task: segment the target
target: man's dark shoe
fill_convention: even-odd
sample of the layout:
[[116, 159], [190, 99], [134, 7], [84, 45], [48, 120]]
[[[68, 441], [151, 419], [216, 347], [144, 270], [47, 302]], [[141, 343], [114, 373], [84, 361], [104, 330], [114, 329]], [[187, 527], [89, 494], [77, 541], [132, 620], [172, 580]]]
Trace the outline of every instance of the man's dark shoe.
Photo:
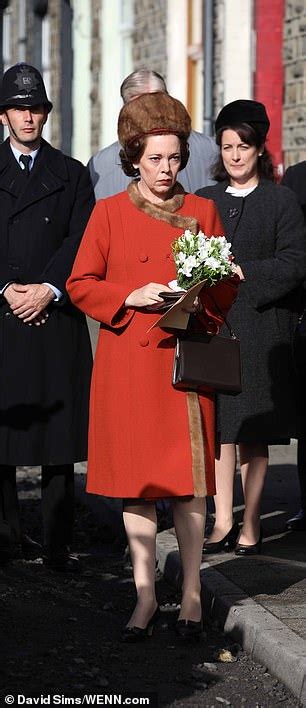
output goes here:
[[11, 559], [11, 534], [10, 529], [7, 523], [3, 521], [0, 525], [0, 566], [6, 565]]
[[21, 538], [21, 542], [12, 544], [5, 551], [8, 556], [8, 560], [34, 560], [42, 557], [43, 551], [41, 544], [40, 544], [29, 537], [28, 535], [24, 534]]
[[287, 530], [292, 531], [306, 531], [306, 509], [302, 508], [298, 513], [287, 521], [286, 526]]
[[0, 567], [6, 566], [10, 561], [12, 557], [10, 548], [0, 548]]
[[82, 565], [79, 559], [74, 555], [70, 553], [63, 554], [62, 552], [57, 554], [48, 554], [43, 557], [43, 564], [50, 568], [52, 570], [57, 572], [61, 572], [82, 573]]
[[27, 560], [34, 560], [42, 556], [43, 552], [42, 545], [34, 540], [29, 536], [27, 534], [23, 534], [21, 538], [21, 553], [23, 558]]

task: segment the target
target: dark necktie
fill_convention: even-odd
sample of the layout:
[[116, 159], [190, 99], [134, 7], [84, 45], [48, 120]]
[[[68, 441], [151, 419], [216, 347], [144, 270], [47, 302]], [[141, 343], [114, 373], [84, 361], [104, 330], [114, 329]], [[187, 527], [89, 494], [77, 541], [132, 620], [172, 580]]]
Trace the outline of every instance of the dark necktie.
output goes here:
[[24, 167], [23, 173], [24, 171], [25, 176], [29, 176], [30, 172], [30, 165], [32, 161], [32, 157], [29, 155], [22, 155], [24, 154], [20, 155], [19, 162], [23, 163]]

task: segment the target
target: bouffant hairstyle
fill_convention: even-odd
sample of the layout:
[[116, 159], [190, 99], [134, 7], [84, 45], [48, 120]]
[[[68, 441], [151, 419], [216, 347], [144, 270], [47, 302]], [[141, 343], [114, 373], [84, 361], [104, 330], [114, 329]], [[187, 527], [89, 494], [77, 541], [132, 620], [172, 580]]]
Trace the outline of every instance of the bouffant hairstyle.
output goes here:
[[[127, 176], [135, 178], [140, 177], [139, 169], [134, 167], [133, 163], [138, 163], [144, 152], [147, 142], [149, 136], [143, 136], [136, 139], [127, 145], [125, 149], [121, 149], [119, 154], [121, 162], [121, 166], [123, 171]], [[189, 156], [189, 146], [186, 138], [179, 137], [181, 158], [180, 170], [184, 169], [187, 164]]]
[[[258, 149], [263, 148], [262, 154], [258, 158], [258, 175], [275, 182], [275, 172], [271, 156], [264, 143], [264, 139], [262, 133], [247, 123], [241, 123], [236, 125], [224, 125], [216, 132], [216, 142], [221, 148], [223, 131], [228, 129], [233, 130], [237, 133], [243, 142]], [[215, 180], [219, 182], [228, 178], [228, 174], [224, 166], [221, 153], [212, 170], [212, 175]]]
[[136, 177], [139, 173], [133, 166], [133, 162], [138, 162], [143, 154], [146, 144], [146, 138], [150, 135], [177, 135], [180, 141], [181, 157], [180, 170], [185, 167], [189, 158], [188, 139], [191, 129], [191, 119], [184, 105], [178, 100], [163, 92], [156, 92], [141, 95], [125, 104], [121, 109], [118, 120], [118, 137], [122, 147], [120, 155], [123, 171], [129, 176]]

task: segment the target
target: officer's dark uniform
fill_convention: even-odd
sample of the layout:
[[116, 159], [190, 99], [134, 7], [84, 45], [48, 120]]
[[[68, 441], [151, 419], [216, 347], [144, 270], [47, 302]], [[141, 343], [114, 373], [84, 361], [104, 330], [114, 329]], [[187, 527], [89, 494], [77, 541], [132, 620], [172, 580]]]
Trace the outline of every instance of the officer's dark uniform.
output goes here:
[[[85, 318], [70, 302], [65, 289], [65, 282], [70, 273], [76, 252], [93, 205], [94, 199], [88, 171], [80, 162], [64, 155], [43, 140], [29, 176], [25, 175], [14, 156], [9, 139], [0, 146], [0, 292], [0, 454], [0, 562], [19, 553], [23, 543], [19, 519], [15, 477], [15, 466], [42, 465], [43, 542], [45, 549], [45, 560], [58, 569], [72, 569], [75, 560], [69, 554], [72, 538], [73, 516], [73, 463], [87, 458], [87, 431], [89, 390], [92, 361], [90, 342]], [[48, 318], [44, 325], [30, 326], [13, 314], [5, 298], [5, 285], [14, 282], [23, 284], [48, 283], [63, 294], [59, 300], [54, 299], [48, 307]], [[0, 110], [3, 114], [8, 107], [45, 105], [50, 112], [52, 106], [47, 97], [42, 78], [37, 69], [25, 64], [9, 68], [4, 76], [0, 90]]]

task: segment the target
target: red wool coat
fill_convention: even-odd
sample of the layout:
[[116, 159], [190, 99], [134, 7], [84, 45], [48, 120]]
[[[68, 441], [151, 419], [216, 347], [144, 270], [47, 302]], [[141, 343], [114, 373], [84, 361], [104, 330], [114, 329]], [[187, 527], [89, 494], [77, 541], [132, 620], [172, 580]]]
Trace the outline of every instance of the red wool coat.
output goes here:
[[[171, 252], [171, 244], [184, 230], [141, 211], [132, 201], [127, 191], [98, 202], [87, 225], [67, 286], [72, 302], [84, 312], [101, 322], [101, 326], [94, 366], [91, 389], [87, 492], [114, 497], [143, 497], [152, 498], [189, 495], [203, 496], [214, 494], [214, 400], [212, 395], [199, 395], [175, 390], [171, 383], [175, 341], [175, 335], [157, 328], [148, 333], [148, 329], [158, 318], [157, 314], [125, 308], [123, 303], [130, 292], [150, 282], [166, 284], [175, 278], [175, 267]], [[188, 194], [176, 214], [195, 217], [206, 235], [223, 235], [223, 228], [213, 202]], [[216, 301], [225, 313], [235, 297], [236, 281], [233, 278], [213, 288]], [[205, 316], [218, 322], [218, 315], [208, 311]]]

